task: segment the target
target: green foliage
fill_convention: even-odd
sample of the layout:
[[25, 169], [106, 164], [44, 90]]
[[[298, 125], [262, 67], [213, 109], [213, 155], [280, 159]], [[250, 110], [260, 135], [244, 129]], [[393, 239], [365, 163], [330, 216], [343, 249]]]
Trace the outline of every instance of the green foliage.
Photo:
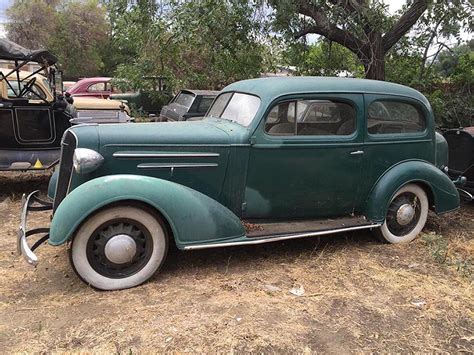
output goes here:
[[107, 39], [107, 26], [105, 9], [99, 5], [98, 0], [58, 0], [52, 1], [34, 0], [30, 1], [16, 0], [7, 12], [10, 18], [6, 28], [10, 39], [28, 48], [46, 48], [58, 56], [59, 62], [64, 70], [67, 78], [77, 78], [81, 76], [90, 76], [100, 74], [104, 68], [102, 60], [101, 48]]
[[314, 44], [308, 45], [301, 43], [290, 45], [285, 53], [287, 60], [287, 64], [296, 67], [297, 71], [300, 75], [322, 76], [340, 76], [364, 77], [364, 68], [360, 63], [354, 53], [339, 44], [322, 39]]
[[257, 5], [245, 0], [204, 0], [200, 1], [170, 1], [157, 6], [154, 1], [141, 1], [128, 4], [126, 13], [111, 0], [108, 4], [110, 16], [113, 20], [113, 29], [112, 40], [122, 53], [129, 53], [129, 59], [118, 65], [116, 73], [118, 77], [125, 78], [135, 86], [142, 88], [145, 84], [141, 78], [145, 76], [154, 75], [167, 77], [169, 86], [174, 87], [189, 86], [195, 88], [220, 88], [234, 81], [257, 76], [268, 67], [271, 60], [268, 49], [264, 42], [262, 32], [262, 22], [257, 20], [260, 13]]

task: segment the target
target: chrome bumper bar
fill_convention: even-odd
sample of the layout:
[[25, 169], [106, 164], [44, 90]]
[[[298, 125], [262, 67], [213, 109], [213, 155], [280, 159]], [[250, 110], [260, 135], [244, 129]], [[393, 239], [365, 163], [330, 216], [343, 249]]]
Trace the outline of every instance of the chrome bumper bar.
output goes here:
[[[37, 265], [38, 259], [33, 251], [49, 238], [49, 228], [38, 228], [27, 230], [27, 219], [29, 211], [41, 211], [52, 210], [52, 203], [41, 199], [37, 195], [40, 190], [36, 190], [28, 195], [27, 197], [23, 193], [22, 202], [21, 220], [18, 232], [17, 241], [17, 251], [19, 255], [22, 255], [27, 262], [32, 265]], [[30, 249], [26, 239], [36, 234], [42, 234], [41, 238], [36, 241]]]

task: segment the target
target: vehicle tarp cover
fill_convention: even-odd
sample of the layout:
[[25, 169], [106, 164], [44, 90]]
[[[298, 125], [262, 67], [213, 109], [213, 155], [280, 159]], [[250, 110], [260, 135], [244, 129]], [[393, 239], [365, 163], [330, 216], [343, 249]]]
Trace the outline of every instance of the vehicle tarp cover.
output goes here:
[[52, 65], [57, 62], [57, 57], [52, 54], [44, 49], [33, 50], [27, 49], [13, 42], [6, 39], [0, 39], [0, 59], [8, 60], [29, 61], [36, 62], [42, 64]]

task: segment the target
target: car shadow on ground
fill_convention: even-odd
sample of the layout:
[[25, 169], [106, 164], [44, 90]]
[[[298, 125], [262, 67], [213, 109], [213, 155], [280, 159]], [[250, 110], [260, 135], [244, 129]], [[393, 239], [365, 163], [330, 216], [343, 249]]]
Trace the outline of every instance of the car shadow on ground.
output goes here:
[[228, 247], [202, 250], [182, 251], [171, 245], [167, 258], [159, 274], [154, 279], [164, 276], [185, 273], [191, 269], [198, 270], [204, 273], [211, 270], [222, 274], [246, 272], [250, 269], [262, 267], [264, 263], [271, 260], [275, 263], [292, 263], [300, 259], [317, 258], [323, 254], [327, 256], [336, 254], [345, 250], [363, 249], [369, 246], [383, 245], [370, 231], [356, 231], [348, 233], [341, 233], [316, 237], [303, 238], [257, 245]]

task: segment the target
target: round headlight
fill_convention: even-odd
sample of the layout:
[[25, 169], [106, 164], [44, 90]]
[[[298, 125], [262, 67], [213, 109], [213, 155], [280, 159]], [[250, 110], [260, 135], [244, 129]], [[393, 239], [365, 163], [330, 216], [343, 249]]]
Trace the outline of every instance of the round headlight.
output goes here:
[[92, 172], [102, 165], [104, 159], [102, 155], [95, 151], [91, 149], [83, 148], [76, 148], [74, 152], [73, 159], [73, 164], [75, 171], [79, 174], [86, 174]]

